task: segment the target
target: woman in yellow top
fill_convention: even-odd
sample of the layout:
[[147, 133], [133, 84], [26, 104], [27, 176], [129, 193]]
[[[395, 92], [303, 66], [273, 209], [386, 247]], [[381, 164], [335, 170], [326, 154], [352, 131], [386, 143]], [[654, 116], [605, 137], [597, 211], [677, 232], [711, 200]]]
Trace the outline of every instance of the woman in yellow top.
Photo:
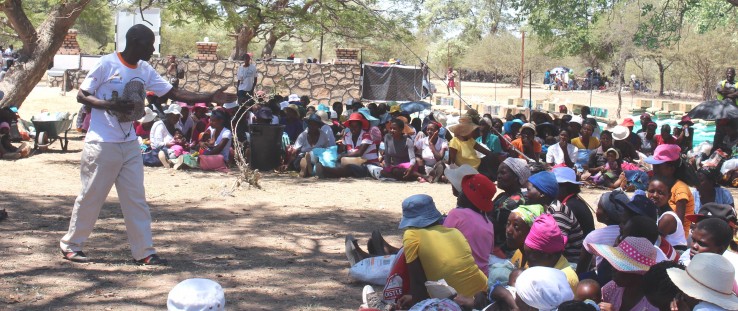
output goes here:
[[583, 149], [591, 150], [595, 150], [600, 146], [600, 142], [597, 138], [592, 136], [594, 131], [594, 126], [589, 123], [585, 123], [582, 127], [580, 131], [580, 136], [575, 138], [571, 140], [571, 144], [572, 144], [580, 150], [585, 150]]
[[455, 228], [447, 228], [442, 225], [442, 215], [437, 209], [431, 197], [423, 194], [418, 194], [409, 197], [402, 202], [403, 217], [398, 228], [406, 230], [403, 237], [403, 244], [409, 278], [409, 293], [398, 300], [400, 306], [406, 309], [423, 300], [429, 298], [425, 285], [425, 281], [436, 281], [443, 279], [462, 296], [471, 297], [476, 293], [486, 291], [487, 287], [487, 278], [476, 264], [469, 245], [463, 234]]
[[459, 166], [467, 164], [476, 169], [478, 169], [482, 161], [482, 159], [477, 156], [477, 151], [492, 159], [492, 152], [477, 142], [474, 137], [477, 133], [478, 125], [474, 124], [470, 116], [464, 115], [459, 118], [459, 123], [448, 127], [448, 129], [455, 137], [449, 141], [449, 163]]
[[686, 177], [686, 166], [682, 161], [680, 157], [681, 149], [678, 145], [670, 144], [663, 144], [656, 147], [653, 155], [645, 159], [645, 162], [653, 165], [653, 172], [655, 177], [658, 177], [665, 181], [670, 188], [670, 192], [669, 207], [675, 212], [682, 222], [684, 229], [685, 236], [689, 235], [691, 222], [685, 218], [685, 215], [694, 214], [695, 206], [695, 199], [690, 189], [690, 185], [694, 185], [694, 181]]

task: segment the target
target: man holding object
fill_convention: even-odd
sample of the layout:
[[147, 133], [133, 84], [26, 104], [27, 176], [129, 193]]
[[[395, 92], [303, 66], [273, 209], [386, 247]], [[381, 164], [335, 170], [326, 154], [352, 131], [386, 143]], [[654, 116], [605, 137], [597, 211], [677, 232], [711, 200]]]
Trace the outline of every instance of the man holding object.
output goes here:
[[122, 94], [126, 84], [132, 81], [140, 81], [148, 91], [153, 91], [155, 95], [189, 103], [200, 102], [229, 102], [235, 100], [235, 95], [224, 93], [225, 87], [208, 94], [198, 94], [175, 88], [157, 73], [148, 62], [154, 51], [155, 34], [144, 25], [138, 24], [131, 27], [126, 34], [126, 46], [123, 52], [109, 54], [101, 58], [99, 63], [90, 71], [81, 86], [77, 97], [77, 101], [92, 108], [92, 115], [81, 158], [81, 175], [82, 189], [74, 204], [68, 232], [60, 241], [61, 251], [65, 259], [75, 262], [88, 262], [89, 258], [82, 252], [84, 243], [91, 233], [102, 206], [112, 186], [116, 186], [133, 257], [138, 265], [163, 265], [167, 262], [158, 256], [153, 246], [150, 211], [145, 198], [143, 164], [136, 134], [132, 122], [120, 122], [111, 111], [127, 113], [133, 110], [134, 102], [118, 99], [118, 94]]

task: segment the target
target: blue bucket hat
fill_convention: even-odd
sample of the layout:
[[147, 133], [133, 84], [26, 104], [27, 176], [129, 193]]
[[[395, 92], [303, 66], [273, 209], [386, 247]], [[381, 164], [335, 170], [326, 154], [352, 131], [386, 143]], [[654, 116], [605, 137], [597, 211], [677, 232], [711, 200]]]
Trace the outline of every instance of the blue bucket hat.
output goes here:
[[512, 125], [515, 123], [517, 123], [521, 125], [525, 124], [524, 123], [522, 120], [518, 119], [513, 119], [515, 120], [505, 122], [503, 125], [503, 129], [505, 133], [510, 133]]
[[424, 194], [416, 194], [418, 195], [413, 195], [405, 199], [402, 204], [402, 213], [403, 215], [399, 225], [399, 229], [402, 229], [410, 227], [423, 228], [435, 223], [443, 217], [437, 209], [433, 201], [432, 197]]
[[553, 172], [544, 171], [533, 175], [528, 179], [531, 184], [543, 194], [549, 197], [549, 198], [556, 199], [558, 195], [558, 184], [556, 176]]
[[371, 126], [377, 126], [380, 124], [380, 120], [372, 116], [368, 108], [363, 107], [363, 108], [358, 109], [357, 113], [358, 112], [361, 113], [369, 122]]

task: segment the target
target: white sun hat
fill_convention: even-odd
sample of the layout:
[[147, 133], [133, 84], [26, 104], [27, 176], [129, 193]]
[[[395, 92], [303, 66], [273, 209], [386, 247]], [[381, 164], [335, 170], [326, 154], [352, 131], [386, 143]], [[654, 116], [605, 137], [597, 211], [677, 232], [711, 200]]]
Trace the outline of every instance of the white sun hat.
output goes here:
[[206, 310], [221, 311], [225, 310], [225, 300], [223, 288], [216, 282], [208, 279], [198, 278], [191, 278], [183, 281], [177, 284], [169, 293], [167, 301], [167, 311], [193, 311]]

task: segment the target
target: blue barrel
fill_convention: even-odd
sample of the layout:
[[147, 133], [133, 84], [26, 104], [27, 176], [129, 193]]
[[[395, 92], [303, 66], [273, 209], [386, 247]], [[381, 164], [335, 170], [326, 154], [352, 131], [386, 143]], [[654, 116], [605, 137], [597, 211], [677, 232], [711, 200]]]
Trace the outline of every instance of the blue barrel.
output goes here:
[[284, 125], [259, 124], [252, 124], [250, 127], [250, 134], [251, 154], [250, 161], [252, 169], [257, 169], [261, 171], [270, 171], [277, 168], [280, 164], [282, 149], [282, 137], [284, 129]]

